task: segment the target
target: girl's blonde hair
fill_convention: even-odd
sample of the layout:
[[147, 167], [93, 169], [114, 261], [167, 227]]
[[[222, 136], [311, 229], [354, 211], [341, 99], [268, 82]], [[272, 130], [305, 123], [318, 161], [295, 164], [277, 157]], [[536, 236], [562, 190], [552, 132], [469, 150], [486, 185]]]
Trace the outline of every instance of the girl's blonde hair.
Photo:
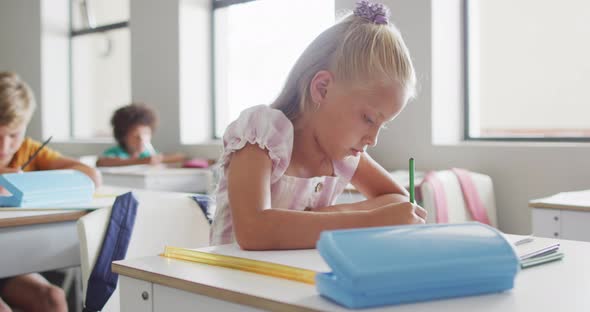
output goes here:
[[0, 126], [9, 126], [23, 122], [29, 123], [28, 122], [36, 106], [33, 93], [27, 83], [21, 80], [17, 74], [10, 72], [0, 72]]
[[395, 82], [399, 83], [405, 92], [406, 100], [414, 96], [416, 79], [409, 52], [400, 33], [395, 26], [387, 22], [379, 24], [355, 14], [350, 14], [342, 20], [320, 34], [305, 50], [294, 65], [280, 94], [271, 106], [282, 111], [291, 120], [296, 120], [305, 110], [312, 110], [310, 96], [310, 84], [316, 73], [322, 70], [327, 70], [333, 74], [335, 81], [346, 83], [356, 87], [367, 87], [376, 83], [386, 83]]

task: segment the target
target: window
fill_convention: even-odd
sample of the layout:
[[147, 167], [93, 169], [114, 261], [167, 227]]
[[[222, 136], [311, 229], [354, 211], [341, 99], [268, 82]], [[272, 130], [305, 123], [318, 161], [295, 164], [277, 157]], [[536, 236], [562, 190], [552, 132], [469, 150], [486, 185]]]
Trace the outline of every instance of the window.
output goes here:
[[129, 6], [128, 1], [114, 0], [101, 0], [97, 1], [83, 0], [71, 0], [70, 55], [71, 87], [70, 102], [71, 113], [70, 118], [70, 136], [75, 139], [90, 139], [111, 138], [110, 117], [114, 110], [119, 107], [130, 103], [131, 98], [130, 63], [130, 34], [127, 20], [129, 19]]
[[259, 0], [253, 1], [241, 0], [216, 0], [214, 4], [214, 74], [214, 132], [216, 137], [221, 137], [227, 125], [238, 117], [240, 112], [246, 108], [260, 104], [270, 104], [279, 93], [292, 66], [308, 44], [322, 31], [333, 24], [335, 19], [334, 0]]
[[466, 139], [494, 139], [540, 141], [590, 141], [590, 123], [588, 119], [590, 112], [590, 94], [587, 86], [590, 81], [590, 43], [587, 39], [590, 35], [590, 2], [578, 0], [561, 1], [509, 0], [465, 0], [466, 36]]

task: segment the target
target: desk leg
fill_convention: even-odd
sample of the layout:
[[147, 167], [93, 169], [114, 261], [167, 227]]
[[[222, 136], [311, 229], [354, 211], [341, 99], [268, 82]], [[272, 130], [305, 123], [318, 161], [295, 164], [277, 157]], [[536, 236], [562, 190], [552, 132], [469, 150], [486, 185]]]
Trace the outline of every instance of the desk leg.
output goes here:
[[119, 275], [120, 297], [120, 311], [137, 312], [153, 312], [153, 287], [152, 283]]

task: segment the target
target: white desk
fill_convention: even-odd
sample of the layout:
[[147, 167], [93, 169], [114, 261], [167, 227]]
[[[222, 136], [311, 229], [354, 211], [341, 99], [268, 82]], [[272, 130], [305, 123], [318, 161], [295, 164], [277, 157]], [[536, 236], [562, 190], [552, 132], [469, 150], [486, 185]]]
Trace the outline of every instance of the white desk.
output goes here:
[[549, 197], [530, 201], [528, 206], [532, 208], [532, 226], [534, 235], [544, 237], [555, 237], [574, 240], [590, 241], [590, 203], [590, 190], [585, 191], [571, 192], [560, 193]]
[[39, 272], [75, 266], [80, 265], [79, 244], [76, 226], [76, 220], [88, 212], [84, 211], [0, 211], [0, 278], [34, 272]]
[[[257, 274], [156, 256], [113, 262], [113, 271], [120, 274], [121, 311], [149, 311], [153, 312], [166, 311], [257, 311], [261, 310], [284, 311], [351, 311], [325, 299], [317, 293], [315, 286]], [[566, 256], [563, 260], [523, 270], [517, 276], [514, 289], [503, 293], [426, 302], [361, 310], [368, 311], [500, 311], [506, 312], [515, 311], [553, 312], [558, 311], [590, 311], [590, 272], [588, 268], [590, 256], [590, 243], [570, 241], [562, 241], [562, 249]], [[277, 251], [267, 252], [269, 256], [282, 258], [284, 263], [290, 263], [309, 268], [326, 268], [325, 264], [315, 250], [300, 250], [298, 251]], [[230, 254], [254, 258], [251, 252], [242, 251], [233, 246], [224, 246], [212, 247]]]
[[143, 189], [180, 192], [189, 193], [208, 193], [212, 190], [213, 184], [213, 175], [211, 170], [207, 169], [181, 168], [172, 168], [161, 166], [138, 165], [136, 166], [112, 167], [103, 167], [97, 168], [101, 171], [103, 178], [103, 182], [108, 185], [138, 189]]
[[[76, 266], [80, 266], [80, 255], [79, 242], [76, 223], [78, 219], [89, 212], [84, 210], [43, 210], [33, 211], [19, 208], [15, 210], [0, 210], [0, 277], [12, 276], [34, 272], [40, 272]], [[96, 191], [100, 194], [107, 194], [114, 199], [114, 195], [123, 193], [127, 190], [111, 187], [103, 187]], [[96, 202], [106, 202], [103, 197]]]

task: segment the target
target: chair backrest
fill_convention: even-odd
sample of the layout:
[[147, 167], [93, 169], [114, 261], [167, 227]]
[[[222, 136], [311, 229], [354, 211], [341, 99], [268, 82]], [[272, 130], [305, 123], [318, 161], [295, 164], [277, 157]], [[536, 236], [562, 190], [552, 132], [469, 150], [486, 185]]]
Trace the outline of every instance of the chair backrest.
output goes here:
[[[464, 193], [456, 172], [452, 170], [444, 170], [427, 173], [433, 175], [434, 180], [426, 178], [418, 187], [418, 191], [422, 207], [428, 212], [427, 223], [437, 223], [437, 212], [446, 213], [449, 223], [456, 223], [469, 221], [473, 221], [474, 219], [466, 203]], [[493, 183], [491, 178], [484, 174], [472, 172], [468, 172], [470, 179], [475, 187], [476, 194], [469, 194], [477, 196], [485, 208], [491, 226], [497, 227], [497, 215], [494, 196]], [[437, 210], [437, 201], [446, 203], [446, 212], [439, 206]]]
[[[133, 192], [139, 203], [133, 231], [127, 252], [126, 258], [132, 258], [156, 255], [163, 252], [165, 245], [180, 246], [190, 248], [195, 248], [207, 246], [209, 242], [209, 223], [198, 205], [188, 194], [168, 192], [141, 190], [134, 190]], [[85, 298], [88, 279], [99, 252], [110, 216], [110, 208], [103, 208], [92, 212], [79, 219], [77, 226], [80, 243], [81, 266], [83, 286], [83, 297]], [[102, 311], [120, 311], [119, 289], [117, 288]]]

